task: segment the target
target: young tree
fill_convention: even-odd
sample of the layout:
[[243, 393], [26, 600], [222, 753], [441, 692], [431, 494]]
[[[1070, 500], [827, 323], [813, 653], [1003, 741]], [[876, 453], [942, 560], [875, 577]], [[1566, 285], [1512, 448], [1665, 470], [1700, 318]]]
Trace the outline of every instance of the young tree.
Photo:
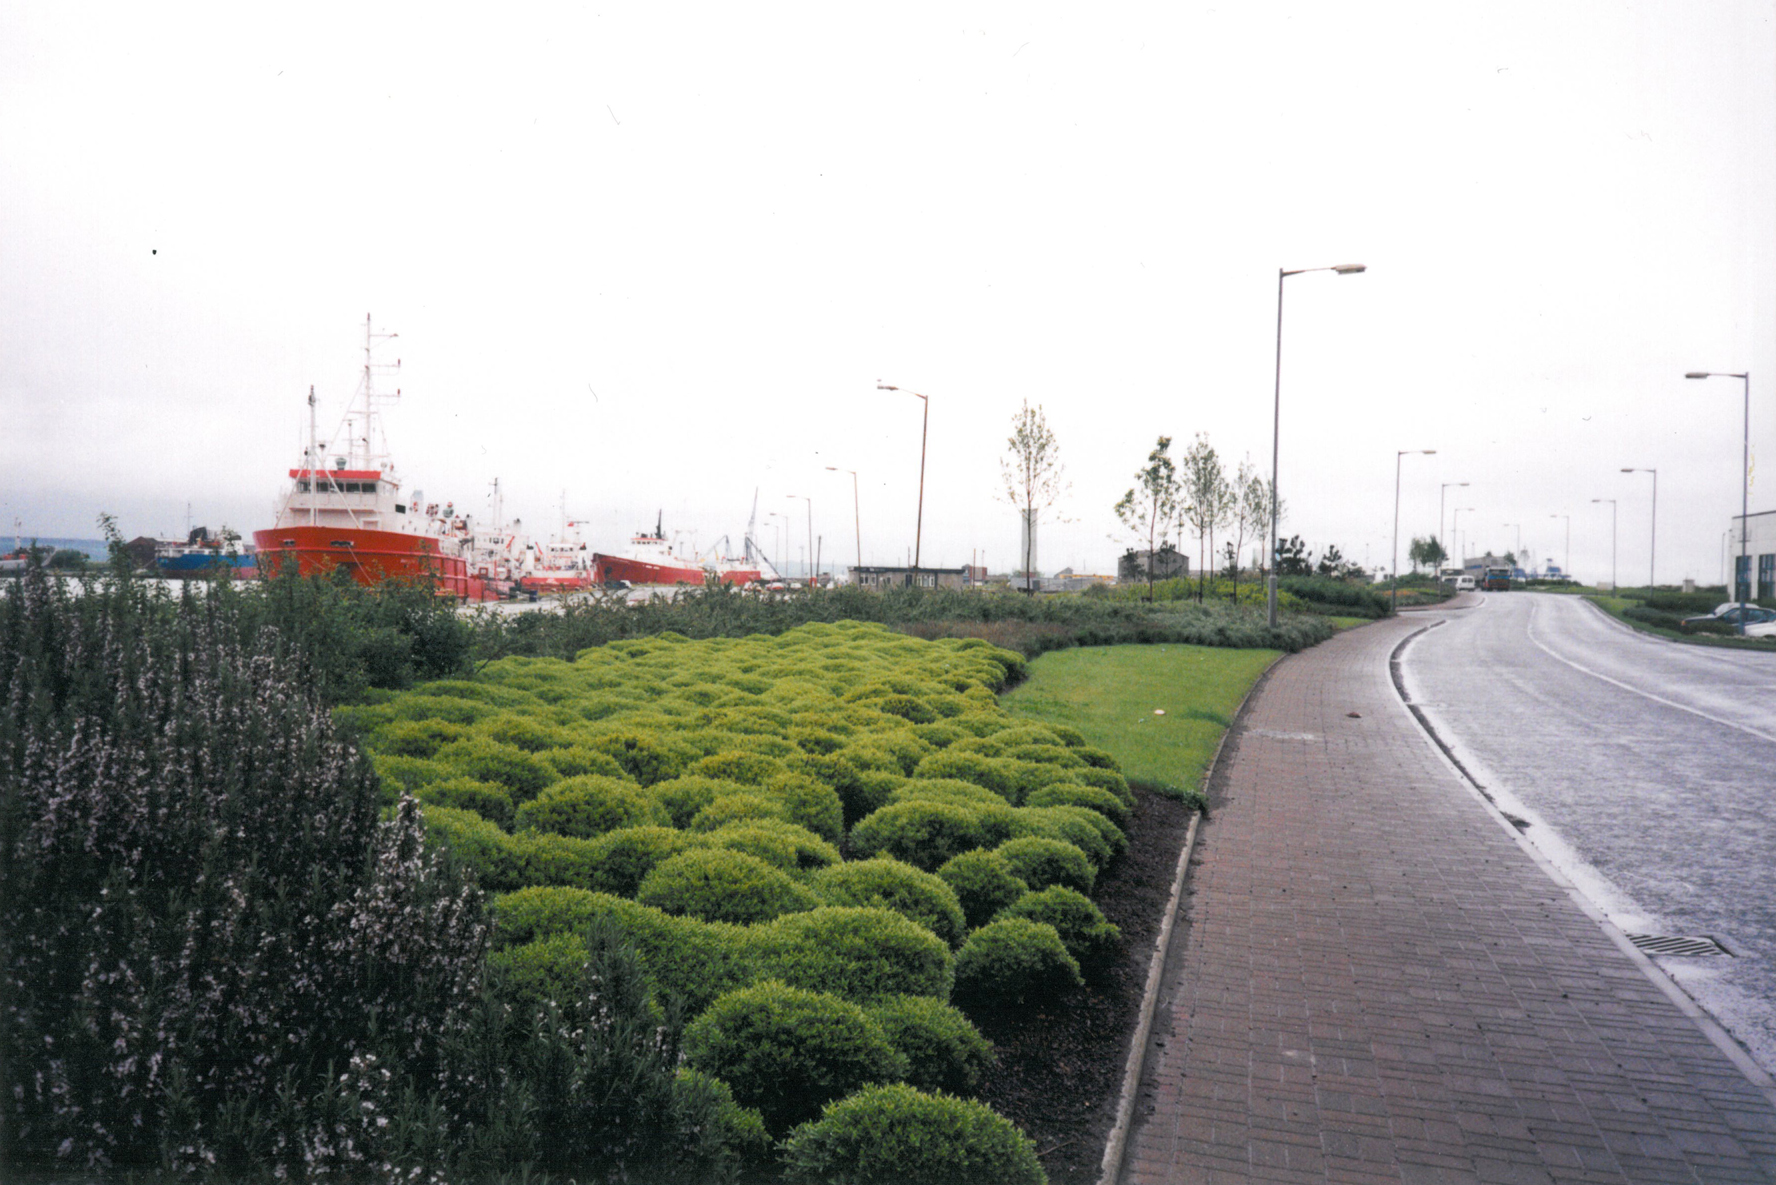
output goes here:
[[[1263, 539], [1268, 546], [1274, 496], [1274, 487], [1251, 470], [1249, 463], [1241, 467], [1242, 484], [1239, 491], [1239, 513], [1244, 529]], [[1286, 505], [1278, 502], [1276, 517], [1279, 522], [1285, 515]], [[1263, 567], [1266, 571], [1276, 559], [1268, 556]]]
[[1444, 549], [1434, 537], [1416, 537], [1411, 541], [1408, 556], [1415, 574], [1421, 565], [1428, 566], [1434, 573], [1446, 557]]
[[1304, 576], [1312, 574], [1312, 565], [1306, 544], [1298, 534], [1278, 541], [1277, 568], [1279, 576]]
[[1179, 498], [1179, 485], [1175, 465], [1169, 455], [1171, 436], [1159, 436], [1154, 449], [1150, 451], [1147, 465], [1135, 473], [1136, 484], [1115, 504], [1114, 510], [1119, 519], [1137, 541], [1145, 540], [1148, 552], [1146, 566], [1150, 602], [1154, 599], [1154, 558], [1164, 538], [1164, 532], [1174, 518]]
[[1182, 460], [1182, 495], [1179, 508], [1180, 519], [1199, 540], [1199, 603], [1203, 598], [1207, 570], [1212, 564], [1203, 564], [1204, 548], [1212, 559], [1215, 529], [1227, 523], [1234, 501], [1233, 493], [1218, 455], [1205, 433], [1199, 433]]
[[1023, 517], [1025, 544], [1022, 566], [1026, 579], [1026, 589], [1032, 589], [1036, 521], [1040, 512], [1053, 506], [1068, 490], [1055, 436], [1048, 426], [1041, 405], [1032, 410], [1026, 401], [1013, 419], [1005, 457], [1001, 458], [1002, 497], [1018, 509]]

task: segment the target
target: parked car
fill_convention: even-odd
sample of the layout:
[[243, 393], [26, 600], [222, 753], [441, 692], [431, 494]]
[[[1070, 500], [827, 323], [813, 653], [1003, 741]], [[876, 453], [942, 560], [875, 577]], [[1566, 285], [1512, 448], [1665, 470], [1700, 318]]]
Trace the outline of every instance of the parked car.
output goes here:
[[1745, 635], [1749, 637], [1761, 637], [1776, 638], [1776, 620], [1746, 625]]
[[[1683, 618], [1683, 624], [1688, 625], [1711, 623], [1738, 626], [1741, 618], [1741, 606], [1737, 601], [1719, 604], [1712, 613]], [[1776, 623], [1776, 611], [1748, 604], [1743, 607], [1744, 620], [1748, 630], [1755, 625]]]

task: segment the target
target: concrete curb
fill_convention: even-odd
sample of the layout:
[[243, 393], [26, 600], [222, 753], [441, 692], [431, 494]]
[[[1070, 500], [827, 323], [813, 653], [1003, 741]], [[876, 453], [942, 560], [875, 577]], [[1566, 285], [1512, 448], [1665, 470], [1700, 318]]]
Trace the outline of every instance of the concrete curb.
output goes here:
[[[1141, 1002], [1136, 1030], [1132, 1036], [1115, 1122], [1108, 1136], [1097, 1185], [1115, 1185], [1120, 1175], [1144, 1067], [1144, 1063], [1175, 922], [1203, 812], [1193, 815], [1179, 858], [1161, 929], [1156, 941]], [[1241, 726], [1248, 704], [1286, 653], [1267, 666], [1247, 691], [1218, 742], [1216, 751], [1201, 778], [1200, 789], [1206, 802], [1209, 785], [1220, 766], [1227, 742]]]

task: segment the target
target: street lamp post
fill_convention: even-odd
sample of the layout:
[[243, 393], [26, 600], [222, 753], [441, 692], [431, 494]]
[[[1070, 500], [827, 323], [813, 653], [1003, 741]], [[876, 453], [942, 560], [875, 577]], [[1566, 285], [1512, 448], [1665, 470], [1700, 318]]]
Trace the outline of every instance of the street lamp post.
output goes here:
[[1440, 491], [1438, 545], [1445, 548], [1445, 555], [1447, 559], [1446, 541], [1443, 535], [1444, 521], [1444, 508], [1447, 489], [1453, 487], [1467, 487], [1471, 483], [1465, 482], [1457, 482], [1453, 483], [1442, 483]]
[[849, 473], [853, 477], [854, 493], [854, 526], [856, 534], [856, 544], [857, 566], [860, 573], [861, 567], [861, 545], [860, 522], [858, 495], [858, 476], [856, 471], [846, 470], [830, 465], [825, 467], [830, 471]]
[[1563, 573], [1566, 580], [1570, 581], [1572, 577], [1570, 565], [1570, 515], [1562, 514], [1550, 514], [1550, 518], [1560, 518], [1565, 520], [1565, 553]]
[[1592, 503], [1602, 503], [1606, 502], [1612, 506], [1612, 569], [1611, 592], [1617, 592], [1617, 503], [1615, 499], [1593, 498]]
[[[1465, 512], [1472, 513], [1477, 508], [1467, 507], [1458, 507], [1451, 512], [1453, 517], [1451, 528], [1451, 537], [1459, 537], [1459, 515]], [[1466, 571], [1465, 541], [1458, 545], [1459, 558], [1463, 560], [1462, 567]]]
[[[1749, 587], [1751, 575], [1747, 553], [1749, 481], [1750, 472], [1749, 455], [1749, 372], [1738, 373], [1726, 372], [1686, 372], [1686, 379], [1703, 379], [1711, 377], [1731, 377], [1742, 379], [1744, 394], [1744, 417], [1742, 467], [1742, 513], [1740, 517], [1741, 537], [1741, 548], [1739, 566], [1745, 568], [1745, 584]], [[1739, 594], [1740, 584], [1737, 570], [1733, 575], [1733, 594], [1740, 607], [1738, 629], [1742, 636], [1745, 632], [1745, 597]]]
[[1270, 561], [1267, 585], [1268, 624], [1274, 628], [1278, 621], [1277, 597], [1279, 500], [1278, 495], [1278, 466], [1280, 435], [1280, 376], [1281, 370], [1284, 281], [1288, 276], [1320, 271], [1332, 271], [1340, 275], [1360, 274], [1367, 269], [1363, 264], [1348, 263], [1326, 267], [1295, 269], [1278, 269], [1277, 330], [1273, 403], [1273, 467], [1269, 493], [1271, 514], [1270, 533]]
[[[792, 500], [800, 498], [807, 504], [807, 518], [808, 540], [807, 560], [811, 565], [815, 560], [815, 555], [812, 528], [812, 520], [811, 497], [791, 494], [786, 497]], [[810, 568], [809, 579], [809, 588], [815, 588], [817, 581], [817, 575]]]
[[[921, 400], [924, 406], [922, 425], [920, 479], [914, 562], [913, 566], [916, 573], [921, 563], [922, 515], [923, 492], [925, 477], [926, 447], [928, 435], [929, 398], [916, 392], [906, 391]], [[878, 379], [877, 390], [901, 391], [899, 387], [883, 383]]]
[[1621, 471], [1625, 473], [1646, 472], [1652, 475], [1651, 525], [1649, 551], [1649, 581], [1648, 590], [1650, 595], [1655, 587], [1656, 557], [1656, 516], [1657, 494], [1657, 468], [1636, 468], [1624, 467]]
[[1395, 501], [1392, 558], [1392, 587], [1390, 591], [1390, 612], [1395, 612], [1397, 607], [1398, 520], [1399, 516], [1401, 467], [1404, 455], [1412, 454], [1419, 455], [1434, 455], [1437, 450], [1399, 450], [1396, 457], [1396, 497]]

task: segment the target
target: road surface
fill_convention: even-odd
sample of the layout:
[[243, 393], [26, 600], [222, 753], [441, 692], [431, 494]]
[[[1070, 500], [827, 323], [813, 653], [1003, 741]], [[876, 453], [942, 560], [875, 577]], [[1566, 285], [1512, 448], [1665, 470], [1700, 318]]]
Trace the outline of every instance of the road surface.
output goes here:
[[1776, 1074], [1776, 654], [1682, 645], [1636, 633], [1574, 596], [1511, 592], [1483, 595], [1474, 607], [1424, 615], [1443, 622], [1416, 637], [1400, 655], [1403, 685], [1461, 762], [1506, 812], [1525, 821], [1524, 834], [1627, 933], [1713, 936], [1737, 957], [1659, 958], [1659, 963], [1770, 1071]]

